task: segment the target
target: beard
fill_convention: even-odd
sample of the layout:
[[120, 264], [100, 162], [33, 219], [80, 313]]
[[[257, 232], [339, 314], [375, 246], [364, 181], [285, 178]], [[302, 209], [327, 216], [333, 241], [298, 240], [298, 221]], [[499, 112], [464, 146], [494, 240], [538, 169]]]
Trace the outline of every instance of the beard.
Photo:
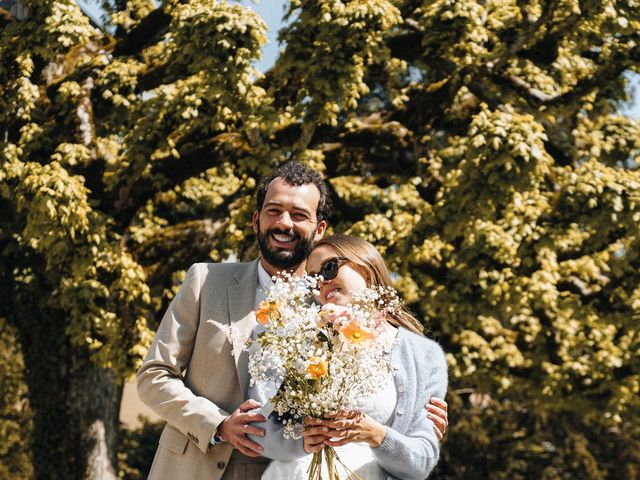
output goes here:
[[[257, 234], [259, 247], [262, 256], [270, 265], [284, 270], [296, 267], [306, 260], [313, 247], [313, 237], [307, 238], [302, 237], [292, 230], [286, 231], [278, 229], [272, 229], [263, 233], [258, 222], [258, 230]], [[288, 250], [270, 247], [268, 243], [268, 238], [273, 234], [282, 234], [291, 236], [298, 242], [293, 250]]]

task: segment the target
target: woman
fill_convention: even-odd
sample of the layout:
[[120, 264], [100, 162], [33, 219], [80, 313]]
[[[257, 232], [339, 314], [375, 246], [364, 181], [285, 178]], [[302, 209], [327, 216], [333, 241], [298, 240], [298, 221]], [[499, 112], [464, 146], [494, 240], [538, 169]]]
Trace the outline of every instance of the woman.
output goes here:
[[[380, 340], [387, 343], [391, 361], [397, 371], [388, 385], [373, 397], [363, 399], [358, 410], [339, 412], [333, 418], [319, 419], [307, 419], [302, 442], [284, 439], [271, 419], [266, 437], [256, 440], [264, 446], [263, 455], [274, 459], [263, 475], [263, 480], [288, 479], [306, 479], [311, 455], [328, 445], [333, 446], [342, 462], [360, 477], [368, 480], [393, 478], [410, 479], [424, 479], [437, 463], [439, 452], [439, 436], [434, 424], [425, 414], [422, 406], [425, 398], [437, 397], [444, 398], [447, 382], [447, 368], [443, 352], [435, 342], [424, 338], [420, 323], [406, 310], [402, 310], [389, 317]], [[361, 239], [342, 235], [338, 235], [318, 241], [307, 260], [307, 271], [312, 275], [321, 275], [325, 279], [320, 283], [318, 303], [349, 304], [354, 292], [369, 286], [392, 286], [390, 274], [382, 258], [373, 245]]]

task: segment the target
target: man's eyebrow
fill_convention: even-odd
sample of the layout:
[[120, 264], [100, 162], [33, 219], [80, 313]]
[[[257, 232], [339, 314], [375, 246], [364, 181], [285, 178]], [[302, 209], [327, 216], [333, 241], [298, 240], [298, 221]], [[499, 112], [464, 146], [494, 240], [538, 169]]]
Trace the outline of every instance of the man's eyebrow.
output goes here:
[[266, 202], [263, 207], [280, 207], [283, 205], [279, 202], [273, 201], [268, 201], [270, 202]]
[[303, 207], [299, 207], [295, 206], [294, 207], [293, 209], [296, 211], [302, 212], [308, 215], [309, 216], [311, 216], [311, 212], [307, 209]]

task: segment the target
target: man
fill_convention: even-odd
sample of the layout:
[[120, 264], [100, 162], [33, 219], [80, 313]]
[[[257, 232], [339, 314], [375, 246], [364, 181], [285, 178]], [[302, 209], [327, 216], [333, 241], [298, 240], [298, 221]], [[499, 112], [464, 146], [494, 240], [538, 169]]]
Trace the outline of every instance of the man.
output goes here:
[[319, 173], [298, 162], [290, 162], [283, 165], [271, 176], [260, 183], [257, 195], [257, 209], [251, 222], [257, 234], [261, 257], [249, 263], [195, 264], [189, 270], [182, 286], [164, 316], [146, 359], [137, 376], [138, 392], [142, 401], [168, 422], [161, 436], [149, 479], [201, 479], [214, 480], [259, 479], [269, 460], [260, 456], [261, 446], [248, 438], [247, 434], [263, 436], [265, 431], [249, 423], [267, 420], [260, 414], [251, 412], [259, 403], [251, 399], [245, 401], [248, 384], [248, 354], [244, 352], [234, 357], [227, 333], [218, 327], [220, 323], [230, 325], [237, 336], [248, 339], [257, 324], [253, 313], [271, 284], [270, 276], [285, 270], [295, 275], [303, 272], [306, 258], [314, 243], [324, 235], [330, 202], [327, 186]]

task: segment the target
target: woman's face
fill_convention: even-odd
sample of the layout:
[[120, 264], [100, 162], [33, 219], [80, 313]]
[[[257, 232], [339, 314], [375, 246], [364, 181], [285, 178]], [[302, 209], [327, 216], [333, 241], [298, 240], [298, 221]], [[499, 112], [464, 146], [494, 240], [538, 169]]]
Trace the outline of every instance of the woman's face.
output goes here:
[[[331, 280], [322, 281], [319, 286], [320, 293], [317, 299], [323, 305], [329, 303], [340, 305], [346, 305], [351, 301], [353, 293], [366, 288], [366, 282], [363, 276], [355, 269], [355, 265], [350, 262], [341, 262], [337, 276]], [[327, 245], [322, 245], [312, 251], [307, 260], [306, 268], [308, 273], [312, 275], [316, 275], [324, 264], [333, 258], [341, 256], [333, 248]]]

